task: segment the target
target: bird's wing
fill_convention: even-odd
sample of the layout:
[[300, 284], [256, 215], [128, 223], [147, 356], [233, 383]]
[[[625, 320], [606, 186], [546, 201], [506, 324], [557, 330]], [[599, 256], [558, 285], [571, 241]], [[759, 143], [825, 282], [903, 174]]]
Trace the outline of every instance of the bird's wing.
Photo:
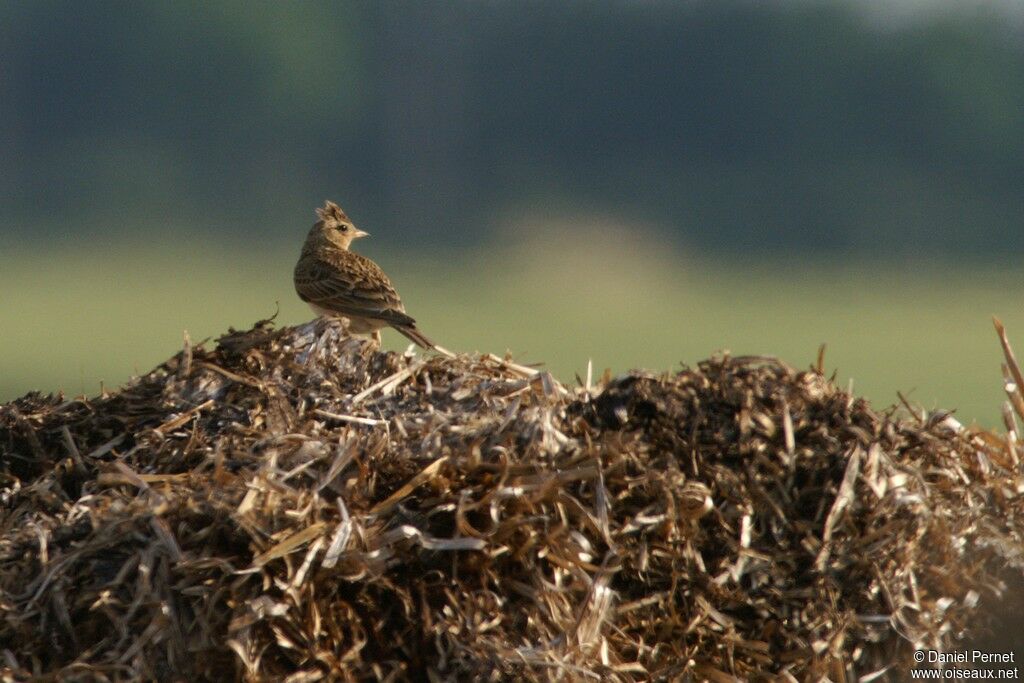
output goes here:
[[411, 325], [416, 322], [405, 313], [399, 296], [384, 272], [371, 260], [349, 251], [345, 251], [327, 256], [308, 256], [299, 260], [294, 273], [294, 281], [297, 292], [302, 299], [319, 307], [345, 316], [378, 319], [394, 325]]

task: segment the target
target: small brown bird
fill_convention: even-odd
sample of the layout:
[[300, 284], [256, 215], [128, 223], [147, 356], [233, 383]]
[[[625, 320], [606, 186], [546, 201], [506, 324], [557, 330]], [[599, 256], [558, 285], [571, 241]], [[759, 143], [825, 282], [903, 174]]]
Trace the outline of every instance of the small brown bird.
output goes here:
[[416, 328], [415, 320], [407, 314], [398, 294], [381, 268], [371, 260], [350, 250], [351, 242], [369, 234], [358, 229], [337, 204], [327, 200], [324, 207], [316, 210], [319, 219], [309, 232], [294, 271], [294, 285], [299, 296], [319, 315], [348, 318], [350, 332], [358, 334], [371, 333], [379, 346], [381, 340], [380, 329], [388, 325], [425, 349], [436, 349], [435, 345]]

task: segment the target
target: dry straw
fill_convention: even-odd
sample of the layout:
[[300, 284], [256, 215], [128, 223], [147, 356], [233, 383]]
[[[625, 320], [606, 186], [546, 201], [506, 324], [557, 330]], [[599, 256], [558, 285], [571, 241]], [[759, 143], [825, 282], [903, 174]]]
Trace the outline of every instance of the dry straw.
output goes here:
[[[0, 408], [0, 669], [4, 680], [384, 680], [782, 680], [902, 680], [916, 648], [951, 649], [1023, 569], [1021, 450], [1013, 410], [1006, 409], [1007, 435], [964, 429], [947, 413], [905, 416], [879, 412], [838, 388], [817, 368], [801, 372], [771, 358], [716, 358], [668, 377], [638, 373], [577, 388], [562, 386], [548, 374], [492, 356], [423, 359], [375, 351], [321, 323], [275, 330], [268, 322], [222, 338], [214, 350], [192, 347], [118, 391], [87, 400], [32, 394]], [[1023, 382], [1007, 342], [1007, 391], [1019, 417], [1024, 418]]]

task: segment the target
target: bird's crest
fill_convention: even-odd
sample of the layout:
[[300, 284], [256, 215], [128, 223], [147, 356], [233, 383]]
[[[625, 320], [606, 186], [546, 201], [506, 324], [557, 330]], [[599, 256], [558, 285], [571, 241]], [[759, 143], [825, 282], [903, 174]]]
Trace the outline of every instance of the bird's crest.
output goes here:
[[317, 208], [316, 212], [319, 218], [324, 221], [333, 220], [340, 222], [346, 222], [349, 220], [347, 216], [340, 206], [330, 200], [326, 200], [323, 208]]

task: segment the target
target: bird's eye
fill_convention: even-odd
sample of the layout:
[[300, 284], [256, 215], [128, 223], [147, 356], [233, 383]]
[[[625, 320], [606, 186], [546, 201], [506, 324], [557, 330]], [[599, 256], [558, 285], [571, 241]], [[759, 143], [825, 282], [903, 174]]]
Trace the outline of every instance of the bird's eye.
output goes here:
[[339, 226], [339, 230], [343, 232], [347, 232], [350, 226], [343, 224]]

